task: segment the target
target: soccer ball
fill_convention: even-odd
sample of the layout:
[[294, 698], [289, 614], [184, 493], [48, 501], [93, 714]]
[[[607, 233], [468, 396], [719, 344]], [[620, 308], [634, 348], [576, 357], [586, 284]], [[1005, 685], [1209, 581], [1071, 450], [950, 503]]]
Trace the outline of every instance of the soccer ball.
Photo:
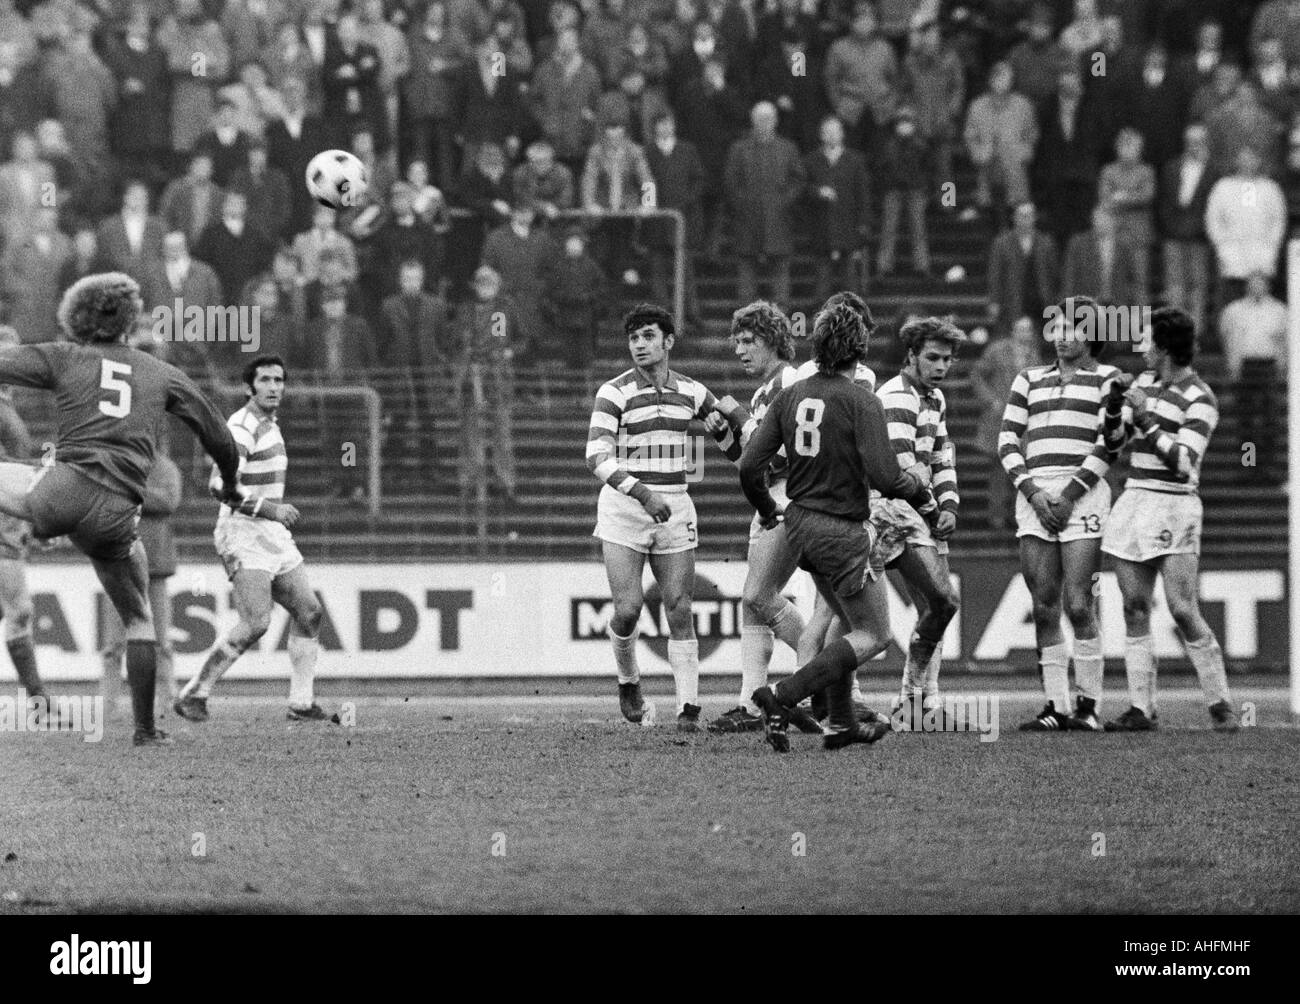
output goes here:
[[322, 152], [313, 157], [306, 169], [306, 184], [312, 196], [322, 205], [336, 210], [356, 204], [368, 187], [367, 171], [363, 163], [350, 152], [335, 149]]

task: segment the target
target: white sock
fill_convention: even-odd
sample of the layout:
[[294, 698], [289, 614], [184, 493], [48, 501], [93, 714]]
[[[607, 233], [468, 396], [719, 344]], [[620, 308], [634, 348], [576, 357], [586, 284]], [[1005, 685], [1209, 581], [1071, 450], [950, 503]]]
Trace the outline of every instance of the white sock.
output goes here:
[[1067, 715], [1071, 713], [1068, 671], [1068, 650], [1065, 642], [1054, 644], [1040, 649], [1040, 660], [1044, 690], [1047, 699], [1052, 702], [1057, 713]]
[[1149, 717], [1154, 715], [1156, 662], [1152, 637], [1148, 634], [1144, 636], [1125, 636], [1125, 668], [1128, 685], [1130, 704], [1140, 710]]
[[927, 708], [939, 704], [939, 693], [938, 680], [942, 659], [942, 641], [935, 649], [927, 666], [923, 678], [922, 690], [924, 697], [923, 706]]
[[669, 639], [667, 647], [668, 658], [675, 682], [677, 702], [677, 710], [679, 715], [686, 704], [698, 705], [698, 679], [699, 675], [698, 640], [693, 638], [688, 640]]
[[865, 699], [862, 691], [857, 673], [855, 672], [852, 678], [851, 687], [851, 698], [854, 702], [865, 703]]
[[1102, 654], [1100, 637], [1085, 639], [1075, 637], [1073, 654], [1076, 683], [1082, 697], [1093, 699], [1099, 708], [1103, 689], [1104, 665]]
[[613, 647], [617, 670], [619, 684], [639, 683], [640, 671], [636, 656], [636, 643], [639, 632], [638, 628], [634, 628], [630, 634], [625, 637], [619, 636], [610, 629], [609, 634]]
[[773, 630], [765, 625], [744, 625], [741, 630], [741, 669], [740, 706], [757, 715], [758, 709], [750, 697], [754, 691], [766, 685], [771, 657], [773, 652], [775, 640]]
[[922, 692], [922, 678], [923, 674], [918, 668], [912, 655], [912, 647], [917, 641], [919, 637], [914, 630], [910, 636], [908, 646], [906, 650], [901, 682], [900, 695], [904, 702]]
[[1193, 665], [1201, 684], [1207, 703], [1211, 705], [1229, 701], [1229, 693], [1222, 649], [1212, 632], [1195, 642], [1182, 639], [1184, 649]]
[[287, 644], [291, 665], [291, 678], [289, 698], [289, 706], [295, 709], [302, 710], [310, 708], [314, 702], [313, 686], [316, 663], [320, 648], [318, 639], [299, 635], [291, 629]]
[[223, 639], [209, 655], [198, 673], [188, 681], [179, 696], [206, 698], [210, 696], [212, 688], [221, 677], [240, 656], [240, 652]]
[[775, 638], [797, 652], [799, 640], [805, 628], [804, 620], [794, 604], [786, 600], [785, 604], [779, 613], [769, 621], [768, 625], [774, 634]]

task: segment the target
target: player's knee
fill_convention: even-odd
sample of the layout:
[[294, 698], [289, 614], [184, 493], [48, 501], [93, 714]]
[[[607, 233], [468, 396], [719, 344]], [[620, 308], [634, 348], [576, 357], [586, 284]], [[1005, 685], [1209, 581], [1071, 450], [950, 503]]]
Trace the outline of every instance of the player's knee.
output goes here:
[[29, 603], [14, 606], [4, 611], [4, 630], [6, 637], [18, 637], [31, 633], [33, 618], [33, 606]]
[[685, 628], [691, 624], [692, 612], [692, 596], [688, 593], [682, 593], [669, 597], [665, 597], [664, 605], [665, 609], [665, 615], [671, 628], [680, 630]]
[[927, 610], [929, 617], [939, 623], [946, 624], [957, 614], [959, 607], [959, 601], [954, 591], [948, 590], [930, 600]]
[[1064, 611], [1073, 629], [1077, 631], [1082, 628], [1090, 627], [1094, 620], [1094, 609], [1090, 598], [1072, 598], [1065, 604]]
[[621, 603], [616, 600], [613, 614], [610, 623], [610, 630], [621, 637], [627, 637], [636, 627], [640, 617], [641, 607], [639, 603], [634, 606], [629, 603]]
[[756, 625], [767, 624], [780, 610], [783, 604], [776, 602], [780, 597], [762, 593], [757, 590], [747, 586], [742, 594], [742, 607], [746, 624]]
[[269, 628], [270, 624], [270, 615], [268, 611], [267, 613], [257, 613], [249, 616], [246, 622], [247, 633], [251, 641], [256, 641], [265, 635]]
[[1059, 624], [1061, 613], [1061, 605], [1058, 599], [1051, 600], [1034, 600], [1032, 606], [1033, 617], [1036, 625], [1040, 627]]
[[1146, 623], [1149, 619], [1151, 608], [1150, 600], [1144, 597], [1136, 597], [1123, 599], [1123, 613], [1126, 623]]
[[301, 632], [313, 638], [318, 632], [323, 618], [323, 608], [321, 603], [313, 597], [310, 603], [299, 610], [296, 619], [297, 625]]
[[1179, 633], [1186, 638], [1195, 638], [1200, 636], [1202, 619], [1200, 613], [1195, 604], [1188, 604], [1179, 603], [1170, 605], [1170, 614]]

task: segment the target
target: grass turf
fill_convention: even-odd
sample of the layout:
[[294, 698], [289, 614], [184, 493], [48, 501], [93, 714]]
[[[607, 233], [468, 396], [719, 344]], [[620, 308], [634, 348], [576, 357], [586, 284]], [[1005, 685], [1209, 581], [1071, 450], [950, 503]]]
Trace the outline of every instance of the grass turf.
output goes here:
[[[777, 757], [757, 735], [678, 735], [669, 724], [646, 730], [620, 722], [614, 699], [361, 699], [354, 727], [286, 722], [278, 700], [213, 698], [211, 722], [198, 726], [167, 718], [177, 742], [173, 748], [134, 750], [123, 718], [112, 718], [102, 743], [84, 743], [75, 735], [0, 734], [0, 913], [100, 911], [405, 911], [1048, 912], [1293, 912], [1300, 909], [1300, 848], [1294, 839], [1300, 792], [1300, 731], [1286, 726], [1282, 691], [1261, 692], [1259, 726], [1230, 736], [1211, 732], [1197, 693], [1167, 692], [1157, 735], [1024, 735], [1013, 728], [1042, 703], [1028, 694], [1001, 702], [1001, 738], [985, 744], [972, 735], [893, 735], [873, 747], [826, 753], [815, 736], [792, 735], [792, 753]], [[733, 702], [708, 698], [706, 718]], [[1110, 694], [1106, 711], [1121, 710], [1120, 695]]]

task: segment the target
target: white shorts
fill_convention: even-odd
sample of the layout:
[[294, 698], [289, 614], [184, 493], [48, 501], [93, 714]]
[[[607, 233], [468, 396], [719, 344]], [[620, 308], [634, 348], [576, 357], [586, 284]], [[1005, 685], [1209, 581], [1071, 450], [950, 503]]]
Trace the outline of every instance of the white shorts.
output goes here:
[[[786, 481], [782, 479], [769, 485], [769, 491], [776, 504], [784, 509], [789, 500], [786, 491]], [[749, 534], [749, 540], [753, 541], [772, 530], [764, 530], [761, 526], [761, 518], [756, 512], [752, 518]], [[779, 529], [779, 525], [775, 529]]]
[[[1101, 539], [1106, 528], [1111, 507], [1111, 491], [1108, 483], [1103, 478], [1076, 503], [1067, 526], [1059, 535], [1051, 533], [1042, 524], [1032, 506], [1022, 493], [1017, 492], [1016, 503], [1017, 537], [1032, 536], [1060, 543], [1090, 539]], [[1071, 474], [1056, 476], [1034, 477], [1036, 484], [1045, 491], [1059, 495], [1072, 480]]]
[[948, 542], [934, 539], [928, 522], [909, 504], [903, 500], [882, 498], [872, 501], [870, 522], [877, 533], [872, 552], [872, 569], [881, 574], [888, 565], [899, 557], [907, 546], [935, 547], [940, 555], [948, 555]]
[[1199, 554], [1203, 512], [1202, 500], [1195, 494], [1172, 493], [1139, 488], [1124, 490], [1116, 502], [1103, 539], [1102, 551], [1113, 556], [1135, 562], [1144, 562], [1171, 554]]
[[275, 521], [250, 518], [228, 517], [219, 521], [214, 532], [214, 545], [230, 579], [240, 570], [267, 571], [273, 578], [287, 573], [301, 565], [303, 560], [288, 528]]
[[695, 549], [698, 544], [696, 513], [690, 494], [684, 491], [660, 491], [672, 513], [665, 523], [656, 523], [637, 500], [606, 485], [601, 490], [598, 501], [597, 520], [593, 535], [601, 540], [622, 545], [645, 554], [669, 554]]

